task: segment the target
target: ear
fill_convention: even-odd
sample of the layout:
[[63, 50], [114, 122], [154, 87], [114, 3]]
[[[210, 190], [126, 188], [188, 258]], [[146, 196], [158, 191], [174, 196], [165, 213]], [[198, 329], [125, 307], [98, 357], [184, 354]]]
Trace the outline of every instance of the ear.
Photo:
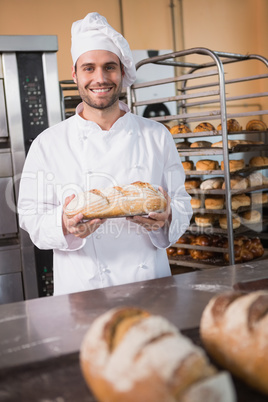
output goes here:
[[75, 70], [75, 66], [72, 66], [72, 75], [73, 81], [77, 84], [76, 74]]
[[125, 75], [124, 65], [121, 63], [121, 69], [122, 77], [126, 76]]

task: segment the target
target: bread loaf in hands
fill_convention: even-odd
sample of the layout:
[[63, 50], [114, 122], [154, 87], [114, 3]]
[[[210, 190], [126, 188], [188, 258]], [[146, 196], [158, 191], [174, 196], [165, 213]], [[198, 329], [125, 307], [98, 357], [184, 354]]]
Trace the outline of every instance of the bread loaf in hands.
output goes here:
[[251, 386], [268, 395], [268, 291], [257, 291], [247, 294], [236, 291], [227, 292], [216, 296], [212, 298], [206, 307], [202, 315], [200, 327], [201, 338], [205, 347], [209, 353], [220, 365], [239, 377]]
[[133, 307], [123, 307], [110, 310], [97, 318], [90, 327], [83, 340], [80, 351], [81, 368], [86, 382], [99, 402], [198, 402], [202, 401], [211, 402], [232, 402], [236, 399], [230, 374], [224, 372], [219, 373], [210, 363], [203, 349], [194, 345], [191, 340], [181, 334], [175, 326], [161, 316], [151, 315], [146, 311]]
[[157, 189], [149, 183], [135, 182], [134, 183], [120, 187], [120, 186], [111, 187], [101, 190], [95, 189], [79, 193], [67, 206], [65, 211], [66, 215], [70, 218], [82, 212], [84, 218], [88, 219], [99, 218], [110, 218], [124, 216], [144, 215], [153, 212], [163, 212], [167, 206], [167, 202], [163, 194]]

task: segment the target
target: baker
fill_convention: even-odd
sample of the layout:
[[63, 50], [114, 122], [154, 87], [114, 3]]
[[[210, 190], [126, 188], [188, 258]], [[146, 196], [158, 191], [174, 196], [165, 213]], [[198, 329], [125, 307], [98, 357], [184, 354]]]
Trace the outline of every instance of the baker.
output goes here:
[[[77, 85], [82, 102], [77, 106], [75, 115], [44, 131], [33, 142], [26, 159], [21, 179], [18, 206], [20, 226], [28, 232], [33, 243], [40, 249], [53, 249], [54, 295], [71, 293], [167, 276], [171, 274], [165, 249], [177, 240], [187, 229], [192, 213], [190, 198], [184, 187], [185, 175], [173, 138], [164, 125], [130, 113], [127, 105], [119, 100], [122, 89], [134, 83], [136, 76], [134, 61], [127, 41], [109, 25], [104, 17], [95, 12], [89, 14], [83, 19], [73, 23], [71, 52], [73, 61], [72, 78]], [[66, 207], [76, 194], [82, 191], [128, 184], [136, 181], [146, 182], [159, 186], [167, 199], [167, 208], [164, 212], [130, 218], [94, 219], [85, 222], [80, 214], [68, 219], [65, 213]]]

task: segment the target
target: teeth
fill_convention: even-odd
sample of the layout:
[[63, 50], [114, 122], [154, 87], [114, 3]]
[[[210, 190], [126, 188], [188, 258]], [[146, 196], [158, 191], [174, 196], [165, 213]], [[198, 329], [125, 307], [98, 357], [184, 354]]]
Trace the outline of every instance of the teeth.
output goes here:
[[93, 92], [98, 93], [108, 92], [110, 89], [108, 88], [104, 88], [106, 89], [92, 89]]

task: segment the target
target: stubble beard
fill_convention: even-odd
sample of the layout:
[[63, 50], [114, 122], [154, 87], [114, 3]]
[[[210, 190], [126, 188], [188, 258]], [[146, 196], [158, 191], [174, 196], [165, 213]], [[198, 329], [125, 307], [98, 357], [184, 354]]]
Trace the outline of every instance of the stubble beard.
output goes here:
[[[79, 94], [83, 102], [84, 102], [90, 107], [100, 110], [104, 110], [112, 107], [118, 100], [122, 91], [122, 80], [117, 90], [107, 102], [107, 100], [103, 100], [103, 102], [96, 102], [88, 95], [86, 91], [90, 91], [86, 86], [85, 90], [80, 87], [78, 82], [77, 80], [77, 85]], [[107, 86], [111, 86], [108, 84], [102, 84], [103, 87]]]

